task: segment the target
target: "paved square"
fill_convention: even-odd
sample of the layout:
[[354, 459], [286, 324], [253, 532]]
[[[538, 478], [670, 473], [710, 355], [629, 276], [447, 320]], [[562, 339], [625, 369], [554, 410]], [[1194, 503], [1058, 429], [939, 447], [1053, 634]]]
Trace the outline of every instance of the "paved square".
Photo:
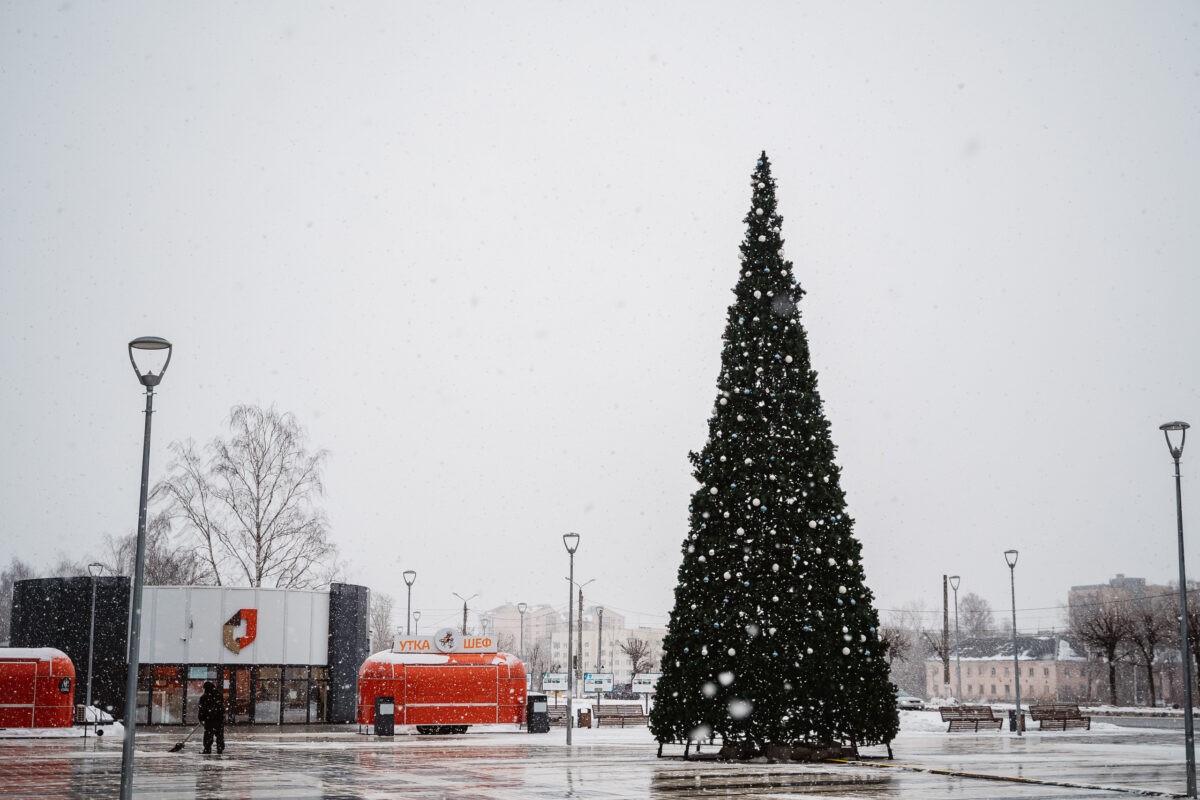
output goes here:
[[[871, 758], [857, 764], [727, 763], [655, 758], [656, 746], [646, 729], [576, 730], [574, 747], [567, 748], [562, 729], [540, 735], [514, 731], [439, 737], [400, 735], [388, 740], [358, 734], [350, 727], [342, 730], [231, 728], [227, 753], [221, 756], [202, 756], [194, 740], [180, 753], [168, 752], [187, 730], [149, 729], [138, 731], [135, 794], [139, 798], [292, 800], [394, 798], [438, 800], [560, 798], [664, 798], [719, 797], [802, 798], [838, 796], [859, 798], [952, 797], [964, 800], [991, 798], [1120, 798], [1139, 791], [1167, 796], [1181, 793], [1184, 785], [1182, 733], [1125, 729], [1072, 733], [989, 734], [903, 733], [893, 744], [895, 759]], [[8, 800], [47, 800], [112, 797], [118, 794], [121, 752], [119, 739], [0, 739], [0, 792]], [[881, 748], [863, 754], [885, 756]]]

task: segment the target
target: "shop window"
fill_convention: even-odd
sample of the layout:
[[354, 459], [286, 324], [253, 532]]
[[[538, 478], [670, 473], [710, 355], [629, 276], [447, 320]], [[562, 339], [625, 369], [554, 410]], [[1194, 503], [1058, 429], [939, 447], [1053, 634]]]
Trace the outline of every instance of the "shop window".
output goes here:
[[284, 671], [284, 681], [282, 687], [282, 723], [308, 723], [312, 711], [311, 707], [309, 688], [309, 669], [305, 667], [286, 667]]
[[183, 668], [176, 666], [150, 665], [139, 666], [136, 711], [136, 717], [139, 724], [179, 724], [183, 722], [183, 711], [184, 689]]
[[198, 704], [204, 690], [203, 683], [212, 680], [219, 688], [221, 686], [217, 668], [206, 666], [193, 666], [187, 667], [186, 701], [184, 722], [190, 724], [198, 723]]
[[258, 667], [254, 688], [254, 722], [260, 724], [278, 724], [281, 719], [281, 680], [282, 670], [278, 667]]
[[329, 691], [329, 671], [327, 667], [312, 667], [309, 689], [309, 723], [323, 723], [328, 721], [329, 716], [328, 711], [330, 702]]

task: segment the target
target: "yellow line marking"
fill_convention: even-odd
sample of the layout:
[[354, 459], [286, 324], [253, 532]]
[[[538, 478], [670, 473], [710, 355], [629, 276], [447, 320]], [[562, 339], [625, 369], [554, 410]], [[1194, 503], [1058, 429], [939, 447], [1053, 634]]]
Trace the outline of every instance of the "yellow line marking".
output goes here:
[[922, 772], [937, 775], [985, 780], [1002, 781], [1024, 784], [1053, 786], [1085, 789], [1097, 791], [1109, 791], [1148, 796], [1183, 798], [1187, 793], [1154, 790], [1106, 786], [1025, 777], [969, 772], [887, 762], [871, 762], [843, 759], [827, 759], [831, 762], [863, 767], [888, 767], [917, 772]]

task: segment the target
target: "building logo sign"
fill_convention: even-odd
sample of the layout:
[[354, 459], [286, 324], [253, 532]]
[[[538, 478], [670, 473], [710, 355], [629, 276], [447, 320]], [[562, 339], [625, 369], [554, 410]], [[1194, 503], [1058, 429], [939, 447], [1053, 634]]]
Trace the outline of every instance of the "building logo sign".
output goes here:
[[443, 654], [462, 653], [497, 653], [496, 640], [490, 636], [461, 636], [454, 628], [442, 628], [431, 636], [409, 636], [397, 639], [392, 649], [395, 653], [439, 653]]
[[[257, 609], [241, 609], [233, 614], [223, 627], [223, 643], [225, 648], [234, 654], [238, 654], [255, 640], [257, 625]], [[237, 636], [239, 629], [244, 624], [244, 635]]]

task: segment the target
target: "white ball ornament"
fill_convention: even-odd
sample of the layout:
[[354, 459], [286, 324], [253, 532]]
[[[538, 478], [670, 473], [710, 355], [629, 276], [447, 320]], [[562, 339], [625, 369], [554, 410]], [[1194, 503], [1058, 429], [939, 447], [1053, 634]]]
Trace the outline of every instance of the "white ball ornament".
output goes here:
[[791, 355], [787, 355], [784, 359], [785, 363], [789, 363], [789, 364], [793, 362], [793, 358]]
[[849, 647], [843, 647], [842, 650], [842, 654], [848, 656], [851, 652]]
[[757, 498], [752, 499], [752, 505], [756, 507], [760, 505], [761, 505], [761, 501]]
[[843, 595], [847, 593], [847, 589], [848, 588], [843, 585], [838, 587], [839, 594], [843, 594]]
[[764, 213], [764, 209], [762, 208], [756, 208], [755, 213], [758, 216], [762, 216]]
[[810, 529], [814, 529], [818, 526], [817, 525], [816, 521], [809, 521], [808, 525]]
[[760, 299], [762, 295], [761, 291], [757, 290], [755, 290], [753, 294], [753, 295], [756, 299]]
[[718, 493], [718, 489], [715, 487], [711, 487], [710, 489], [710, 493], [711, 495], [715, 495]]
[[765, 189], [766, 187], [765, 183], [760, 182], [757, 184], [757, 188], [761, 189]]
[[766, 240], [766, 236], [764, 235], [759, 235], [758, 237], [758, 241], [761, 242], [765, 242]]

